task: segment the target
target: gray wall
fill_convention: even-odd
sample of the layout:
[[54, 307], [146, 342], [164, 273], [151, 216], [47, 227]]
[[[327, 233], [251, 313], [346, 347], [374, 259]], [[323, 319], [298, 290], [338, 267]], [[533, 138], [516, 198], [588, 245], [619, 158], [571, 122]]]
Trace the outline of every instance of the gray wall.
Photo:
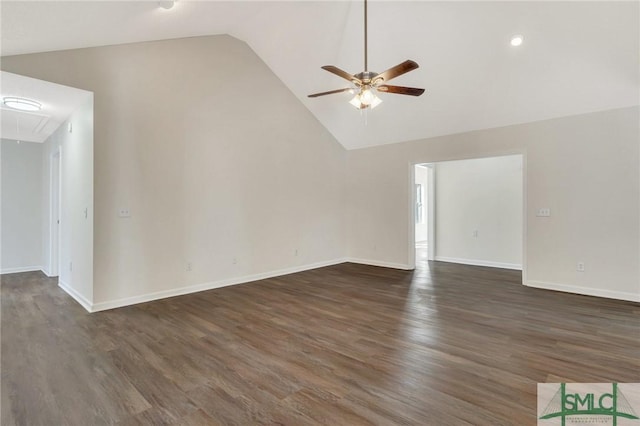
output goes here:
[[[60, 285], [86, 307], [90, 307], [93, 293], [93, 120], [93, 96], [87, 93], [85, 102], [76, 109], [72, 114], [44, 143], [42, 157], [44, 187], [43, 210], [43, 270], [50, 275], [55, 269], [51, 263], [51, 235], [50, 231], [51, 217], [51, 161], [54, 153], [60, 152], [61, 156], [60, 233], [59, 268], [58, 273]], [[68, 132], [70, 122], [72, 131]]]
[[440, 162], [435, 164], [435, 240], [435, 260], [477, 265], [519, 269], [522, 263], [523, 205], [523, 173], [521, 156], [505, 156], [499, 157], [468, 160]]
[[[99, 309], [263, 276], [342, 260], [345, 254], [344, 199], [346, 152], [246, 44], [226, 35], [182, 39], [7, 57], [1, 62], [4, 70], [95, 92], [95, 219], [93, 309]], [[118, 218], [120, 208], [129, 208], [132, 217]]]
[[[405, 267], [410, 263], [413, 249], [408, 243], [410, 197], [409, 188], [410, 164], [515, 154], [524, 154], [526, 192], [524, 266], [524, 283], [531, 286], [640, 301], [640, 217], [639, 152], [640, 108], [633, 107], [440, 137], [366, 149], [349, 151], [348, 221], [350, 257]], [[552, 215], [548, 218], [535, 217], [537, 208], [551, 208]], [[577, 272], [577, 262], [585, 262], [585, 272]]]

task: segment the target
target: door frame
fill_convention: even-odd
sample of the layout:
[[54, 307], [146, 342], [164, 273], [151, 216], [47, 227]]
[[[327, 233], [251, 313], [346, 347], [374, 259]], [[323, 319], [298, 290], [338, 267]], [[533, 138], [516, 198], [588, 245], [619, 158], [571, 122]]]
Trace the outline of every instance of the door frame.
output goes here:
[[427, 196], [425, 200], [423, 197], [423, 205], [426, 209], [428, 233], [427, 243], [428, 247], [427, 260], [431, 261], [435, 259], [435, 195], [435, 175], [433, 163], [414, 163], [411, 167], [411, 174], [410, 181], [412, 184], [412, 195], [411, 199], [412, 211], [409, 218], [410, 226], [410, 232], [413, 236], [410, 242], [413, 248], [413, 255], [409, 259], [409, 265], [410, 269], [415, 269], [416, 265], [415, 252], [415, 246], [416, 242], [415, 237], [415, 213], [417, 200], [415, 186], [415, 167], [420, 166], [427, 168]]
[[435, 224], [436, 220], [435, 209], [435, 165], [432, 163], [423, 163], [428, 170], [427, 181], [428, 186], [427, 207], [428, 247], [427, 260], [431, 261], [435, 260], [436, 245]]
[[62, 147], [58, 146], [50, 156], [50, 195], [49, 218], [49, 276], [54, 277], [59, 275], [60, 269], [62, 223], [60, 222], [62, 214]]
[[[408, 166], [409, 173], [408, 186], [409, 195], [408, 200], [408, 248], [407, 265], [408, 269], [412, 270], [416, 268], [415, 247], [415, 209], [416, 197], [414, 188], [415, 186], [415, 166], [419, 164], [428, 164], [435, 165], [435, 163], [451, 161], [467, 160], [518, 155], [522, 157], [522, 283], [524, 286], [528, 282], [527, 273], [527, 223], [528, 219], [527, 208], [527, 200], [528, 196], [527, 191], [527, 157], [526, 152], [518, 151], [506, 151], [508, 152], [489, 153], [482, 155], [457, 158], [450, 158], [438, 160], [414, 161], [409, 161]], [[432, 182], [434, 187], [436, 178], [435, 173], [433, 177], [430, 181], [430, 194], [428, 198], [428, 202], [435, 211], [435, 188], [431, 188]], [[429, 239], [432, 235], [435, 241], [435, 231], [429, 230]], [[429, 211], [429, 216], [436, 212]], [[435, 214], [433, 223], [435, 228]], [[431, 240], [429, 240], [429, 246], [431, 246]], [[435, 250], [435, 242], [433, 246]]]

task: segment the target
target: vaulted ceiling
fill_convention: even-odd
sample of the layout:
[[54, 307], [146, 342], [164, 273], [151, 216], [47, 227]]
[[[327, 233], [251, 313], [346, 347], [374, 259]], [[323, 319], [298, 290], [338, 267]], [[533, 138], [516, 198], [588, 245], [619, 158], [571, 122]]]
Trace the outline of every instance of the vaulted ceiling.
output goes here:
[[[483, 2], [371, 1], [369, 5], [369, 69], [379, 72], [410, 58], [421, 64], [419, 69], [393, 80], [394, 84], [426, 88], [426, 93], [418, 98], [381, 93], [384, 102], [374, 110], [362, 112], [348, 105], [349, 93], [310, 99], [307, 94], [346, 87], [345, 81], [319, 68], [329, 63], [354, 74], [363, 70], [363, 6], [361, 1], [218, 2], [192, 2], [181, 0], [170, 10], [161, 9], [155, 1], [62, 2], [2, 1], [2, 56], [9, 55], [202, 35], [229, 34], [246, 42], [317, 118], [348, 149], [377, 145], [636, 105], [640, 104], [640, 27], [638, 2]], [[509, 44], [511, 35], [524, 34], [524, 43], [516, 49]]]

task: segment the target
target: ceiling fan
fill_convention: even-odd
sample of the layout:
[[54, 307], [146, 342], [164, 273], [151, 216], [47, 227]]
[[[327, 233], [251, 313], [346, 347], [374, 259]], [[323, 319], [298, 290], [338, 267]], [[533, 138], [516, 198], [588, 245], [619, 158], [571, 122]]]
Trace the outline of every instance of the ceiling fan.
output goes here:
[[385, 84], [390, 80], [418, 68], [418, 64], [411, 60], [407, 60], [381, 73], [376, 73], [368, 70], [367, 33], [367, 0], [364, 0], [364, 71], [354, 75], [348, 73], [333, 65], [326, 65], [321, 68], [351, 82], [355, 86], [346, 88], [307, 95], [311, 98], [332, 94], [346, 92], [350, 92], [356, 94], [350, 103], [359, 109], [374, 108], [383, 101], [377, 96], [377, 92], [398, 94], [415, 96], [419, 96], [423, 94], [426, 89], [389, 85]]

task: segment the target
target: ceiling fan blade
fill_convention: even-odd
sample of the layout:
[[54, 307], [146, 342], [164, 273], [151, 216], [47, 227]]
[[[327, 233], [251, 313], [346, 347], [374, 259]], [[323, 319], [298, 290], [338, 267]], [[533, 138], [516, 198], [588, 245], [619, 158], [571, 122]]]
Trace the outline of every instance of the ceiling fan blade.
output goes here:
[[309, 95], [307, 96], [311, 98], [327, 95], [338, 93], [339, 93], [352, 90], [351, 88], [343, 88], [345, 89], [340, 89], [329, 91], [317, 93]]
[[386, 82], [394, 78], [416, 69], [420, 66], [415, 62], [411, 60], [407, 60], [402, 63], [395, 66], [377, 75], [374, 79], [374, 81], [382, 80]]
[[425, 91], [425, 89], [399, 86], [385, 85], [380, 85], [375, 88], [381, 92], [408, 95], [414, 96], [418, 96], [422, 95]]
[[321, 67], [323, 69], [334, 74], [347, 80], [351, 82], [356, 82], [361, 83], [361, 80], [354, 76], [342, 70], [337, 67], [330, 65], [326, 65]]

